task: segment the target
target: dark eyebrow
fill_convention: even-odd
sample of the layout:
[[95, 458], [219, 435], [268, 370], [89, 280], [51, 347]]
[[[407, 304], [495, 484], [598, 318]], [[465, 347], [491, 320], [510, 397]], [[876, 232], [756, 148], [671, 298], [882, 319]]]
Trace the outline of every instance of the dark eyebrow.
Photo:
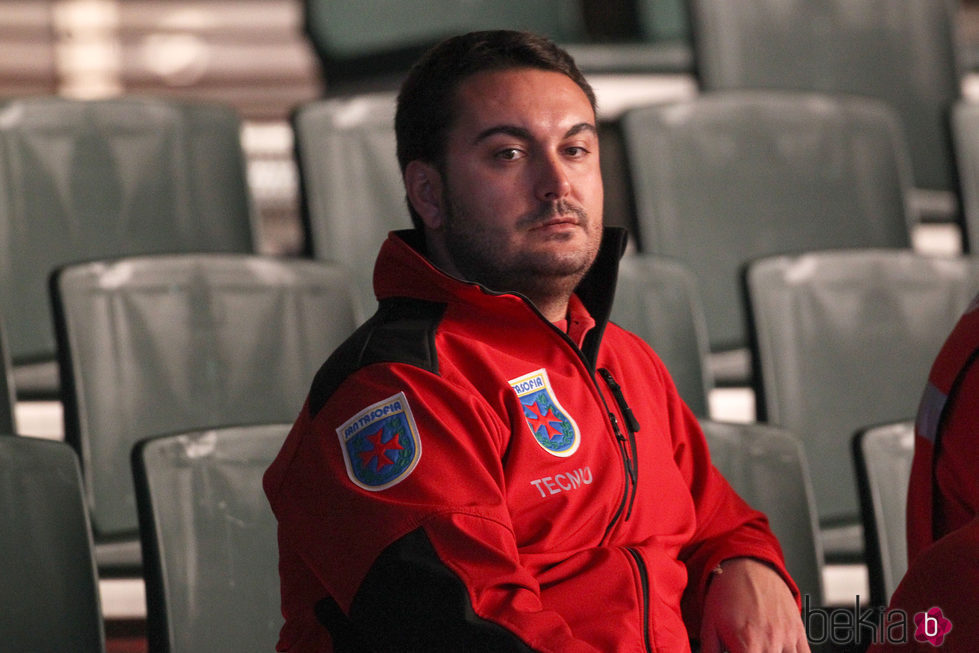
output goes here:
[[575, 125], [565, 134], [565, 138], [571, 137], [583, 132], [588, 132], [597, 137], [598, 133], [596, 127], [592, 123], [583, 122]]
[[508, 135], [523, 140], [531, 140], [531, 135], [529, 131], [523, 128], [512, 125], [498, 125], [487, 129], [479, 133], [474, 140], [474, 145], [482, 141], [498, 134]]
[[[532, 140], [532, 135], [527, 129], [513, 125], [498, 125], [487, 129], [479, 133], [473, 141], [476, 144], [484, 140], [497, 134], [502, 134], [511, 136], [526, 141]], [[582, 132], [589, 132], [597, 136], [597, 129], [592, 123], [582, 122], [573, 126], [565, 133], [564, 138], [572, 137]]]

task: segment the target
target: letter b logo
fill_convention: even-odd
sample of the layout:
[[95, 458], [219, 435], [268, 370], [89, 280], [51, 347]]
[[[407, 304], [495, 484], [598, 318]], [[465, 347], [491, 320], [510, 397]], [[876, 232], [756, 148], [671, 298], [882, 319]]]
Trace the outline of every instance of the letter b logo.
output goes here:
[[915, 640], [922, 643], [926, 642], [937, 647], [942, 645], [946, 636], [952, 629], [952, 622], [943, 616], [942, 610], [938, 607], [933, 607], [925, 612], [921, 612], [914, 615], [914, 622], [916, 627], [914, 635]]

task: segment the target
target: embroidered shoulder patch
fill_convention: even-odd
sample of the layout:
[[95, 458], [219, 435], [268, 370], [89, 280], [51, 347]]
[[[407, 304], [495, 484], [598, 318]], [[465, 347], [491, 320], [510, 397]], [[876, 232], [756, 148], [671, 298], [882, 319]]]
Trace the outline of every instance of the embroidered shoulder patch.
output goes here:
[[575, 421], [559, 403], [551, 386], [545, 369], [542, 369], [509, 381], [521, 402], [530, 431], [540, 446], [550, 454], [561, 457], [568, 457], [576, 452], [580, 443], [580, 431]]
[[387, 489], [407, 478], [418, 464], [421, 454], [421, 441], [405, 395], [401, 392], [368, 407], [357, 413], [336, 430], [340, 441], [348, 476], [353, 483], [368, 491], [379, 491]]

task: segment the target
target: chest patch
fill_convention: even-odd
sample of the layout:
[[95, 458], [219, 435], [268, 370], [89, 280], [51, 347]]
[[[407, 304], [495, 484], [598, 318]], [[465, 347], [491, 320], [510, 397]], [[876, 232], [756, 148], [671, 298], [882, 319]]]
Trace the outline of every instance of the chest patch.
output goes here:
[[568, 457], [576, 452], [580, 443], [580, 431], [574, 420], [560, 404], [551, 386], [545, 369], [541, 369], [508, 382], [516, 393], [522, 405], [525, 418], [532, 434], [539, 445], [550, 454], [560, 457]]
[[347, 473], [353, 483], [367, 491], [379, 491], [392, 487], [409, 476], [418, 463], [421, 455], [421, 441], [405, 395], [401, 392], [368, 407], [357, 413], [336, 430], [340, 441]]

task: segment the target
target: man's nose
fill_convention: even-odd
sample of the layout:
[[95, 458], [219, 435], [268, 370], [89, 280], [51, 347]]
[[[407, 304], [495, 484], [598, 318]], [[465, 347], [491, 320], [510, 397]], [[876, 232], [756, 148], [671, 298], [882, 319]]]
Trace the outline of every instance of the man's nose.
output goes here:
[[546, 201], [554, 201], [565, 197], [570, 193], [571, 185], [564, 163], [556, 156], [548, 156], [541, 159], [539, 166], [536, 192], [538, 199]]

